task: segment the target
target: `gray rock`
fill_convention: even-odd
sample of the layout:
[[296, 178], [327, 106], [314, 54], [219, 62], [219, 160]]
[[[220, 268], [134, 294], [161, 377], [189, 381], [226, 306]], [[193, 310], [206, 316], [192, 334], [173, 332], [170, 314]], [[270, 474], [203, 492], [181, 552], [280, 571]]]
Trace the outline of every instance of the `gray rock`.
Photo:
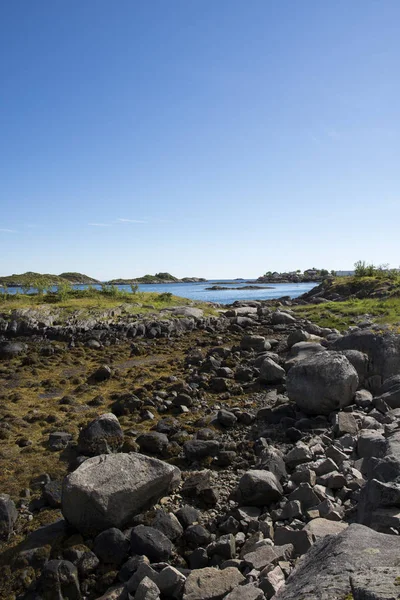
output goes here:
[[260, 367], [260, 380], [268, 384], [279, 383], [285, 379], [286, 373], [284, 369], [278, 365], [275, 361], [270, 358], [266, 357], [263, 361]]
[[123, 446], [124, 436], [121, 427], [117, 418], [113, 413], [106, 413], [97, 418], [92, 421], [80, 432], [78, 442], [78, 451], [82, 454], [88, 456], [93, 456], [101, 454], [107, 454], [118, 451]]
[[284, 588], [280, 590], [277, 596], [277, 600], [296, 600], [307, 598], [307, 600], [342, 599], [351, 593], [350, 576], [360, 573], [369, 573], [371, 568], [397, 566], [398, 557], [400, 550], [400, 538], [395, 536], [381, 534], [361, 525], [353, 524], [337, 536], [327, 536], [316, 543], [309, 551], [289, 577]]
[[156, 431], [150, 431], [140, 435], [136, 440], [141, 452], [148, 453], [163, 457], [167, 455], [167, 451], [169, 443], [168, 437], [164, 433], [160, 433]]
[[357, 453], [360, 458], [365, 458], [374, 457], [381, 458], [385, 456], [388, 447], [388, 443], [386, 439], [379, 433], [375, 431], [365, 430], [360, 432], [357, 445]]
[[160, 590], [156, 584], [156, 583], [152, 581], [149, 577], [144, 577], [138, 586], [135, 595], [135, 600], [158, 600], [160, 594]]
[[229, 567], [223, 570], [219, 570], [211, 567], [207, 567], [202, 569], [197, 569], [191, 572], [186, 580], [184, 588], [183, 600], [220, 600], [228, 593], [238, 586], [244, 581], [244, 577], [236, 567]]
[[187, 528], [188, 526], [193, 524], [198, 521], [199, 517], [199, 512], [193, 506], [185, 505], [176, 512], [175, 514], [181, 524], [183, 528]]
[[287, 391], [290, 399], [296, 402], [299, 408], [307, 414], [326, 414], [349, 405], [352, 401], [358, 385], [358, 376], [356, 371], [344, 355], [334, 352], [321, 352], [293, 366], [287, 374]]
[[4, 342], [0, 343], [0, 359], [5, 360], [10, 360], [16, 357], [27, 350], [27, 345], [21, 342], [17, 342], [11, 341], [13, 342]]
[[122, 564], [127, 559], [130, 546], [128, 538], [117, 528], [111, 528], [102, 532], [95, 538], [93, 548], [94, 553], [99, 557], [101, 561], [107, 564], [114, 564], [118, 566]]
[[197, 461], [201, 460], [210, 456], [213, 457], [217, 455], [219, 451], [219, 442], [215, 440], [192, 440], [184, 443], [183, 448], [186, 458], [191, 461]]
[[58, 451], [62, 450], [67, 447], [69, 443], [72, 439], [72, 435], [67, 432], [62, 431], [60, 432], [53, 432], [49, 434], [49, 447], [51, 450]]
[[100, 382], [105, 381], [111, 378], [112, 374], [112, 371], [110, 367], [106, 365], [103, 365], [100, 367], [90, 376], [89, 381], [92, 382]]
[[281, 589], [285, 582], [285, 577], [283, 571], [279, 565], [262, 577], [259, 584], [261, 590], [263, 590], [266, 599], [269, 600], [278, 593], [279, 589]]
[[258, 470], [249, 470], [241, 478], [238, 485], [238, 495], [239, 503], [245, 506], [267, 506], [280, 500], [283, 494], [283, 489], [276, 476], [272, 473], [268, 471]]
[[227, 428], [233, 427], [237, 422], [237, 418], [233, 413], [228, 411], [224, 409], [222, 409], [218, 411], [218, 413], [217, 418], [220, 425]]
[[178, 483], [180, 478], [180, 470], [159, 460], [138, 454], [122, 454], [103, 455], [86, 460], [82, 465], [64, 479], [62, 495], [62, 511], [67, 521], [83, 533], [93, 535], [112, 527], [122, 528], [130, 523], [134, 516], [153, 504], [162, 496], [168, 493], [172, 487]]
[[253, 584], [249, 584], [245, 585], [241, 585], [237, 587], [224, 597], [224, 600], [263, 600], [264, 596], [263, 590], [254, 586]]
[[131, 550], [132, 554], [146, 555], [151, 562], [159, 562], [168, 560], [172, 552], [172, 545], [170, 540], [160, 531], [154, 528], [143, 525], [138, 526], [133, 528], [131, 534]]
[[348, 527], [348, 523], [337, 522], [330, 520], [322, 518], [317, 518], [310, 521], [304, 528], [307, 531], [311, 533], [314, 539], [319, 539], [324, 537], [328, 535], [337, 535]]
[[374, 529], [386, 532], [393, 526], [400, 525], [399, 519], [400, 507], [400, 483], [391, 482], [387, 483], [372, 479], [364, 487], [361, 492], [357, 510], [357, 521]]
[[39, 582], [40, 597], [44, 600], [53, 600], [57, 597], [57, 600], [81, 600], [81, 595], [77, 568], [71, 562], [63, 560], [50, 560], [44, 565]]
[[263, 545], [253, 551], [248, 553], [243, 556], [243, 560], [245, 561], [246, 565], [250, 567], [261, 571], [263, 569], [267, 566], [271, 565], [275, 565], [279, 560], [277, 555], [272, 547], [268, 545]]
[[291, 367], [305, 359], [309, 358], [314, 355], [321, 352], [326, 352], [327, 350], [325, 347], [318, 343], [304, 342], [298, 342], [292, 346], [285, 362], [285, 370], [288, 371]]
[[293, 468], [303, 463], [306, 463], [312, 460], [313, 454], [309, 447], [307, 445], [300, 441], [288, 453], [284, 458], [285, 462], [289, 468]]
[[296, 318], [290, 314], [286, 312], [281, 311], [277, 311], [273, 313], [271, 317], [271, 321], [273, 325], [282, 325], [291, 324], [296, 322]]
[[173, 513], [167, 513], [162, 510], [157, 510], [155, 517], [151, 523], [152, 527], [156, 528], [169, 538], [171, 541], [175, 541], [177, 539], [181, 536], [183, 532], [183, 528], [178, 519]]
[[271, 344], [264, 337], [257, 335], [245, 335], [241, 340], [240, 345], [241, 349], [246, 350], [253, 350], [258, 353], [259, 352], [269, 351], [271, 348]]
[[354, 600], [396, 600], [399, 596], [399, 569], [395, 567], [372, 567], [366, 572], [361, 572], [351, 576], [350, 581], [353, 596]]
[[13, 527], [18, 517], [18, 513], [14, 503], [7, 494], [0, 494], [0, 539], [4, 540], [8, 539], [13, 529]]
[[305, 554], [313, 544], [314, 540], [312, 533], [304, 529], [300, 530], [299, 529], [295, 530], [286, 526], [276, 527], [274, 539], [276, 545], [281, 546], [289, 544], [293, 545], [295, 554], [298, 556]]
[[357, 422], [355, 418], [351, 413], [340, 412], [335, 416], [334, 431], [335, 435], [339, 437], [347, 433], [352, 435], [356, 435], [358, 431], [358, 426]]
[[183, 588], [186, 578], [182, 573], [172, 566], [169, 565], [163, 569], [161, 571], [158, 575], [156, 582], [159, 588], [162, 595], [170, 598], [174, 598], [178, 600], [182, 597]]

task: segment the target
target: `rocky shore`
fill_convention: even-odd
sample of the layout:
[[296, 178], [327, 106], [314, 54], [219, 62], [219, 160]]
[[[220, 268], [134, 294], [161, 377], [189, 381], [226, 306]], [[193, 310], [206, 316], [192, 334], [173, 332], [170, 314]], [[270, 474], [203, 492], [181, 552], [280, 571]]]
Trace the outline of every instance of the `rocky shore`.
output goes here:
[[73, 314], [68, 322], [58, 323], [53, 313], [29, 310], [2, 317], [0, 342], [2, 405], [0, 409], [0, 535], [2, 540], [0, 597], [22, 600], [118, 600], [221, 600], [386, 600], [399, 597], [400, 569], [400, 335], [371, 328], [344, 332], [320, 327], [293, 315], [283, 305], [277, 309], [260, 302], [238, 302], [210, 318], [194, 307], [171, 308], [164, 316], [134, 320], [121, 309], [92, 320]]

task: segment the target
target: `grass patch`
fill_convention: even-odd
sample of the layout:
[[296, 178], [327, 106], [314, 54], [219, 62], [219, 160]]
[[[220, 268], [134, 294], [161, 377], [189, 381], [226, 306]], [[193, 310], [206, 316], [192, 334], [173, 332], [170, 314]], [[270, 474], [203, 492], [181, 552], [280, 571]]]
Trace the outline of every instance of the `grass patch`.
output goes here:
[[[0, 294], [0, 311], [7, 312], [15, 309], [53, 307], [59, 308], [68, 313], [77, 310], [101, 311], [123, 306], [125, 312], [138, 315], [151, 313], [175, 306], [194, 306], [204, 310], [205, 315], [216, 315], [214, 308], [209, 303], [195, 302], [186, 298], [175, 296], [170, 293], [140, 292], [132, 293], [120, 290], [114, 286], [104, 286], [103, 289], [89, 288], [82, 290], [63, 290], [59, 292], [50, 292], [43, 294]], [[168, 317], [168, 311], [164, 314]]]
[[307, 305], [295, 306], [291, 309], [301, 317], [308, 319], [323, 327], [332, 327], [340, 330], [347, 329], [349, 326], [354, 325], [361, 320], [369, 318], [378, 324], [389, 325], [395, 328], [400, 327], [400, 297], [393, 296], [385, 299], [366, 298], [364, 299], [351, 299], [341, 302], [332, 302], [315, 305]]

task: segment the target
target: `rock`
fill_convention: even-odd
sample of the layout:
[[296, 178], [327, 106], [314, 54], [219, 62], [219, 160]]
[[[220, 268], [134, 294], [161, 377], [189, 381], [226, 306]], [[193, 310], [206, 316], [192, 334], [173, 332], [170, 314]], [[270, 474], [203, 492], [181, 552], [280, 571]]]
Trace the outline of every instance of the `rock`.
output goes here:
[[290, 494], [289, 499], [291, 502], [296, 500], [300, 502], [302, 507], [304, 511], [310, 508], [317, 506], [320, 502], [318, 497], [309, 483], [300, 483], [300, 485]]
[[211, 542], [211, 534], [206, 528], [199, 524], [194, 525], [190, 525], [185, 531], [185, 539], [188, 545], [193, 548], [205, 546]]
[[257, 335], [246, 335], [241, 339], [240, 346], [242, 350], [253, 350], [258, 353], [260, 352], [269, 351], [271, 348], [271, 344], [264, 337]]
[[284, 458], [285, 462], [289, 468], [293, 468], [303, 463], [306, 463], [312, 460], [313, 455], [310, 449], [307, 445], [302, 442], [298, 442], [294, 448], [292, 448]]
[[358, 573], [369, 573], [371, 568], [397, 566], [398, 557], [400, 550], [400, 538], [395, 536], [381, 534], [361, 525], [353, 524], [341, 533], [335, 536], [328, 536], [318, 541], [308, 552], [290, 576], [285, 586], [278, 594], [279, 600], [298, 600], [304, 598], [311, 600], [329, 599], [350, 597], [351, 590], [349, 573], [353, 577]]
[[287, 475], [284, 457], [279, 449], [269, 446], [264, 450], [263, 450], [259, 458], [259, 469], [269, 471], [273, 473], [277, 478], [280, 482]]
[[183, 528], [186, 528], [194, 523], [198, 521], [199, 516], [199, 512], [193, 507], [188, 505], [185, 505], [176, 512], [175, 514], [181, 524]]
[[233, 427], [237, 422], [237, 418], [233, 413], [223, 409], [222, 409], [218, 411], [218, 413], [217, 418], [220, 425], [227, 428]]
[[63, 560], [50, 560], [45, 565], [42, 571], [39, 581], [40, 598], [44, 600], [53, 600], [57, 597], [57, 600], [81, 600], [81, 595], [78, 577], [78, 572], [76, 567], [71, 562]]
[[136, 440], [140, 448], [141, 452], [148, 453], [160, 456], [166, 456], [168, 452], [167, 453], [169, 442], [168, 437], [164, 433], [160, 433], [156, 431], [151, 431], [140, 435]]
[[268, 384], [279, 383], [285, 379], [286, 374], [285, 370], [281, 367], [272, 359], [267, 357], [263, 361], [260, 367], [260, 380]]
[[109, 588], [102, 596], [97, 598], [96, 600], [126, 600], [126, 593], [125, 586], [122, 584], [118, 584]]
[[267, 506], [280, 500], [283, 494], [283, 489], [276, 476], [272, 473], [268, 471], [258, 470], [249, 470], [241, 478], [238, 485], [238, 494], [239, 504], [250, 506]]
[[143, 525], [139, 525], [133, 528], [131, 534], [131, 552], [134, 554], [141, 554], [147, 556], [151, 562], [158, 562], [168, 560], [172, 552], [172, 545], [170, 540], [160, 531], [154, 528]]
[[243, 559], [248, 566], [261, 571], [263, 569], [267, 566], [278, 563], [278, 557], [273, 548], [269, 545], [265, 545], [261, 546], [253, 551], [248, 553], [243, 556]]
[[285, 362], [285, 370], [288, 371], [291, 367], [305, 359], [309, 358], [314, 355], [321, 352], [326, 352], [326, 348], [319, 343], [303, 342], [298, 342], [292, 346]]
[[232, 590], [229, 594], [224, 597], [224, 600], [264, 600], [264, 595], [263, 590], [254, 586], [253, 584], [248, 584], [246, 585], [241, 585]]
[[49, 447], [51, 450], [58, 451], [62, 450], [67, 447], [69, 443], [72, 439], [72, 435], [67, 432], [62, 431], [60, 432], [54, 432], [49, 434]]
[[186, 578], [182, 573], [172, 566], [168, 565], [159, 573], [156, 581], [162, 595], [170, 598], [174, 598], [178, 600], [182, 597], [183, 588]]
[[387, 483], [372, 479], [366, 483], [361, 492], [357, 509], [357, 521], [372, 528], [387, 533], [392, 526], [400, 526], [400, 483], [392, 482]]
[[103, 563], [110, 564], [120, 565], [127, 560], [130, 544], [128, 539], [118, 528], [111, 528], [104, 531], [97, 536], [94, 541], [93, 550]]
[[348, 527], [348, 523], [337, 522], [330, 520], [322, 518], [317, 518], [310, 521], [303, 529], [311, 533], [314, 539], [319, 539], [324, 537], [328, 535], [337, 535]]
[[359, 572], [350, 576], [350, 581], [352, 593], [354, 600], [395, 600], [399, 595], [399, 572], [398, 567], [373, 567], [364, 572]]
[[280, 526], [275, 529], [274, 541], [276, 545], [281, 546], [292, 544], [296, 555], [300, 556], [306, 553], [312, 545], [314, 541], [312, 534], [303, 528], [302, 530], [295, 530], [285, 526]]
[[286, 312], [281, 311], [277, 311], [272, 314], [271, 321], [273, 325], [284, 325], [291, 324], [296, 322], [296, 318], [288, 313]]
[[27, 347], [26, 344], [19, 342], [2, 342], [0, 345], [0, 360], [10, 360], [16, 357], [22, 353], [26, 351]]
[[112, 374], [112, 371], [110, 367], [106, 365], [104, 365], [100, 367], [90, 376], [89, 381], [92, 382], [100, 382], [105, 381], [111, 378]]
[[355, 418], [351, 413], [339, 412], [336, 416], [334, 426], [334, 432], [337, 437], [339, 437], [347, 433], [355, 436], [358, 432], [358, 426], [357, 422]]
[[359, 383], [363, 384], [367, 376], [368, 372], [368, 355], [357, 350], [344, 350], [342, 352], [353, 366], [356, 370], [359, 378]]
[[0, 494], [0, 540], [7, 540], [12, 532], [15, 523], [18, 517], [18, 513], [14, 503], [11, 499], [9, 495], [5, 494]]
[[229, 592], [241, 584], [244, 580], [244, 578], [238, 569], [234, 567], [229, 567], [223, 570], [219, 570], [211, 567], [207, 567], [202, 569], [197, 569], [191, 572], [186, 580], [184, 588], [183, 600], [220, 600]]
[[158, 600], [160, 594], [160, 590], [156, 584], [156, 583], [152, 581], [149, 577], [144, 577], [139, 584], [135, 594], [135, 600]]
[[101, 454], [107, 454], [118, 451], [123, 446], [124, 436], [121, 427], [117, 418], [113, 413], [106, 413], [90, 422], [84, 429], [80, 431], [78, 442], [78, 452], [86, 456], [93, 456]]
[[184, 482], [181, 492], [182, 495], [189, 498], [195, 498], [197, 502], [200, 502], [207, 506], [214, 506], [218, 499], [219, 493], [212, 481], [212, 475], [210, 470], [202, 470], [191, 474]]
[[358, 376], [356, 371], [344, 355], [334, 352], [321, 352], [300, 362], [289, 370], [286, 383], [288, 395], [291, 400], [295, 401], [299, 408], [307, 414], [313, 414], [326, 415], [334, 411], [349, 405], [352, 401], [358, 385]]
[[156, 528], [172, 541], [174, 541], [180, 537], [183, 532], [183, 528], [178, 519], [173, 513], [167, 513], [161, 510], [157, 510], [155, 517], [151, 523], [152, 527]]
[[43, 489], [43, 498], [49, 506], [53, 508], [57, 508], [61, 507], [61, 503], [62, 483], [59, 481], [54, 480], [47, 483], [46, 484]]
[[168, 309], [168, 311], [177, 316], [191, 317], [195, 319], [199, 319], [203, 317], [204, 313], [203, 310], [195, 307], [186, 306], [183, 306], [179, 307], [175, 307], [171, 309]]
[[159, 460], [138, 454], [122, 454], [102, 455], [86, 460], [73, 472], [64, 479], [62, 495], [62, 511], [67, 521], [83, 533], [92, 535], [113, 527], [122, 528], [128, 524], [134, 516], [153, 504], [162, 496], [168, 493], [171, 488], [179, 481], [180, 473], [179, 469]]
[[357, 453], [360, 458], [366, 458], [373, 457], [380, 458], [384, 457], [387, 451], [388, 447], [388, 441], [379, 433], [375, 431], [368, 430], [364, 430], [360, 432], [357, 444]]
[[266, 600], [270, 600], [279, 590], [284, 585], [285, 581], [285, 577], [283, 571], [279, 565], [265, 575], [265, 577], [262, 577], [259, 584], [261, 590], [264, 592]]
[[217, 455], [219, 451], [219, 442], [215, 440], [192, 440], [184, 443], [183, 448], [185, 455], [188, 460], [193, 462], [201, 460], [210, 456], [213, 457]]
[[227, 560], [234, 559], [236, 554], [236, 544], [235, 537], [231, 534], [219, 536], [218, 540], [208, 545], [207, 551], [210, 556], [218, 555], [217, 556]]

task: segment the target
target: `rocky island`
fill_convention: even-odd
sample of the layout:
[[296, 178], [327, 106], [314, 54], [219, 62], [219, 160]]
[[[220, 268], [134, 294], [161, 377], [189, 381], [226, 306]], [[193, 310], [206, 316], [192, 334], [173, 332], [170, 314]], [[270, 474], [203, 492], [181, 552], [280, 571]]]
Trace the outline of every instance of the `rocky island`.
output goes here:
[[270, 271], [262, 276], [258, 277], [257, 282], [268, 283], [298, 283], [319, 282], [331, 274], [332, 276], [336, 273], [332, 270], [330, 274], [327, 269], [318, 269], [312, 268], [304, 271], [303, 273], [299, 270], [296, 271], [279, 273]]
[[266, 600], [397, 598], [399, 577], [400, 489], [400, 336], [394, 329], [373, 323], [341, 328], [319, 326], [297, 311], [310, 307], [323, 311], [326, 305], [287, 305], [285, 300], [240, 302], [224, 308], [195, 303], [177, 305], [169, 299], [163, 306], [134, 313], [126, 302], [94, 312], [53, 307], [2, 308], [0, 322], [0, 376], [2, 401], [0, 409], [0, 596], [5, 598], [79, 600], [151, 599], [196, 600], [240, 599]]

